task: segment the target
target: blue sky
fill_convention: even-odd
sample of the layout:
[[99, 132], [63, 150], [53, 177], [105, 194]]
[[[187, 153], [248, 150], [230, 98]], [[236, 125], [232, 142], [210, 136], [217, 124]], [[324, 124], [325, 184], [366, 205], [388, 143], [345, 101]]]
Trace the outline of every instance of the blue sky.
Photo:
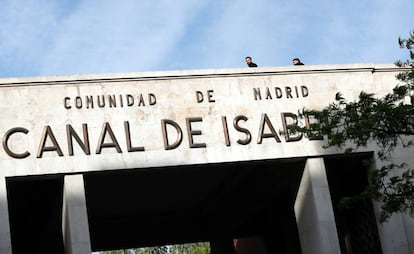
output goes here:
[[407, 58], [407, 52], [398, 48], [397, 37], [407, 37], [410, 30], [414, 30], [414, 0], [350, 0], [346, 1], [322, 0], [305, 1], [293, 0], [238, 0], [234, 1], [206, 0], [139, 0], [87, 0], [0, 0], [0, 77], [47, 76], [58, 75], [199, 69], [233, 68], [246, 67], [243, 57], [250, 55], [259, 66], [290, 66], [292, 57], [299, 57], [306, 64], [388, 63]]

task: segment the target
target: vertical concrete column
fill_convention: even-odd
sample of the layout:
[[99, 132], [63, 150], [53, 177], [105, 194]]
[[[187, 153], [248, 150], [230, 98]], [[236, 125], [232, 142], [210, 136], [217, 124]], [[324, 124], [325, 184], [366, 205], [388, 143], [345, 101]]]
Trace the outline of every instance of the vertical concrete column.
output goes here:
[[405, 229], [409, 246], [410, 253], [414, 253], [414, 218], [406, 214], [404, 214]]
[[11, 244], [10, 229], [9, 221], [8, 204], [7, 195], [6, 182], [6, 178], [4, 177], [0, 177], [0, 253], [8, 254], [12, 254]]
[[301, 246], [302, 254], [330, 254], [341, 253], [333, 210], [326, 174], [323, 158], [313, 158], [307, 160], [296, 199], [294, 206], [295, 213]]
[[91, 252], [90, 238], [86, 204], [83, 175], [70, 175], [65, 177], [64, 182], [63, 200], [62, 223], [62, 230], [66, 254], [90, 254]]
[[[407, 215], [400, 213], [395, 213], [386, 221], [382, 223], [380, 221], [381, 205], [377, 201], [373, 201], [373, 206], [376, 218], [381, 245], [383, 254], [414, 254], [414, 220]], [[377, 170], [386, 165], [391, 162], [386, 162], [379, 159], [377, 153], [374, 153], [371, 165], [371, 170]], [[407, 157], [403, 157], [393, 156], [393, 163], [398, 164], [405, 162], [409, 162], [407, 163], [412, 166], [411, 162], [407, 161]], [[400, 152], [400, 154], [404, 154], [406, 152]], [[393, 173], [398, 174], [398, 170]]]
[[[413, 231], [414, 229], [414, 225], [408, 221], [408, 216], [400, 213], [396, 213], [390, 217], [387, 221], [381, 224], [379, 220], [377, 219], [378, 230], [383, 254], [414, 254], [413, 249], [409, 250], [414, 246], [410, 244], [410, 240], [413, 244], [413, 240], [408, 237], [414, 237]], [[373, 202], [375, 211], [379, 219], [380, 207], [380, 206], [377, 202]], [[404, 217], [407, 216], [407, 218]]]

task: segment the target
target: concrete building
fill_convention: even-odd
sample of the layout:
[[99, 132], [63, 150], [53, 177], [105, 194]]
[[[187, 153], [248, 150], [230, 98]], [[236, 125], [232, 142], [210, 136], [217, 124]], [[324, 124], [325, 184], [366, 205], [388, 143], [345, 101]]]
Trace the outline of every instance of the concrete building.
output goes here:
[[[298, 109], [320, 109], [332, 101], [339, 90], [349, 100], [355, 99], [361, 90], [382, 95], [390, 91], [397, 83], [395, 76], [399, 70], [392, 65], [355, 64], [347, 65], [272, 67], [95, 75], [0, 79], [1, 112], [0, 131], [3, 138], [0, 153], [0, 253], [89, 253], [93, 251], [203, 241], [210, 241], [213, 253], [378, 253], [391, 254], [414, 253], [414, 220], [407, 215], [397, 214], [384, 224], [378, 222], [378, 205], [372, 202], [364, 203], [353, 209], [343, 209], [338, 205], [341, 198], [359, 193], [367, 185], [367, 172], [381, 166], [375, 157], [376, 146], [372, 145], [347, 156], [337, 148], [323, 149], [324, 140], [313, 140], [301, 135], [283, 132], [289, 125], [306, 124], [306, 119], [297, 118]], [[396, 150], [395, 159], [414, 165], [412, 150]]]

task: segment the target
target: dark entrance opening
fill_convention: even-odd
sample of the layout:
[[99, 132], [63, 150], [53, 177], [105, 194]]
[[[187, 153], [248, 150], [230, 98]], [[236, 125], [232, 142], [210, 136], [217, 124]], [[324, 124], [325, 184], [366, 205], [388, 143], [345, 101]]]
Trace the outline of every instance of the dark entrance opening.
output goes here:
[[98, 172], [89, 172], [84, 175], [87, 207], [92, 249], [96, 251], [100, 250], [123, 249], [195, 242], [210, 242], [216, 253], [225, 253], [227, 247], [235, 238], [256, 237], [263, 240], [267, 253], [301, 253], [293, 206], [306, 159], [299, 159], [257, 161], [155, 168]]
[[[92, 251], [145, 247], [196, 242], [209, 242], [213, 253], [229, 253], [237, 248], [247, 248], [252, 239], [259, 239], [267, 253], [301, 253], [299, 239], [293, 207], [306, 159], [300, 158], [278, 160], [268, 160], [168, 167], [88, 172], [84, 174], [85, 190]], [[45, 175], [7, 178], [7, 191], [12, 247], [14, 254], [27, 253], [64, 253], [62, 230], [63, 175]], [[233, 244], [234, 239], [242, 239]]]
[[346, 197], [353, 197], [357, 196], [365, 189], [368, 184], [368, 170], [372, 157], [372, 153], [365, 153], [361, 154], [351, 154], [347, 156], [333, 156], [325, 158], [325, 162], [329, 186], [337, 228], [339, 241], [342, 253], [349, 254], [367, 253], [378, 254], [382, 254], [377, 225], [371, 200], [355, 200], [345, 206], [341, 201]]
[[8, 201], [9, 216], [11, 239], [13, 254], [42, 253], [64, 254], [62, 230], [62, 213], [63, 191], [63, 176], [37, 176], [35, 177], [21, 177], [7, 178], [6, 181]]

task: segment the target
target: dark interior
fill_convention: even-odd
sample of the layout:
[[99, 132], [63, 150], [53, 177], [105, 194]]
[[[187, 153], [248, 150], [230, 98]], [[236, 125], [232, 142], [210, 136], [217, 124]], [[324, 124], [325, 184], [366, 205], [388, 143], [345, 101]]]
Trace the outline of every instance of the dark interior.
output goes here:
[[359, 154], [353, 154], [338, 156], [325, 157], [325, 163], [333, 207], [336, 223], [341, 252], [345, 254], [371, 253], [380, 254], [382, 253], [376, 221], [371, 199], [367, 199], [361, 198], [360, 194], [365, 190], [368, 185], [369, 168], [372, 164], [372, 153], [363, 153]]
[[[267, 253], [301, 253], [293, 206], [306, 160], [305, 158], [270, 160], [136, 169], [88, 172], [84, 174], [84, 181], [92, 251], [122, 249], [206, 241], [215, 249], [219, 250], [232, 245], [232, 240], [249, 237], [258, 237], [264, 241]], [[64, 245], [62, 233], [63, 174], [42, 176], [20, 177], [7, 178], [7, 189], [10, 225], [13, 253], [64, 253]], [[368, 182], [368, 170], [366, 161], [373, 157], [371, 153], [357, 154], [325, 157], [325, 163], [340, 244], [342, 253], [381, 253], [381, 249], [371, 201], [357, 201], [350, 207], [343, 207], [340, 202], [345, 197], [352, 197], [363, 191]], [[227, 251], [215, 251], [215, 253], [230, 253]]]
[[293, 209], [293, 204], [304, 166], [305, 159], [295, 159], [291, 160], [243, 162], [233, 163], [199, 165], [90, 173], [84, 174], [92, 248], [96, 250], [111, 249], [123, 249], [135, 247], [204, 241], [221, 241], [250, 236], [261, 236], [266, 242], [269, 253], [300, 253], [300, 247]]
[[[93, 251], [204, 241], [219, 242], [250, 236], [258, 236], [264, 240], [268, 253], [300, 253], [300, 247], [293, 209], [293, 204], [306, 160], [302, 158], [295, 159], [255, 161], [214, 164], [92, 172], [84, 173], [84, 179], [91, 243]], [[64, 253], [61, 229], [62, 213], [63, 174], [53, 176], [17, 177], [7, 179], [9, 210], [13, 253]]]
[[7, 189], [12, 249], [13, 253], [64, 253], [62, 230], [63, 176], [24, 177], [7, 178]]

